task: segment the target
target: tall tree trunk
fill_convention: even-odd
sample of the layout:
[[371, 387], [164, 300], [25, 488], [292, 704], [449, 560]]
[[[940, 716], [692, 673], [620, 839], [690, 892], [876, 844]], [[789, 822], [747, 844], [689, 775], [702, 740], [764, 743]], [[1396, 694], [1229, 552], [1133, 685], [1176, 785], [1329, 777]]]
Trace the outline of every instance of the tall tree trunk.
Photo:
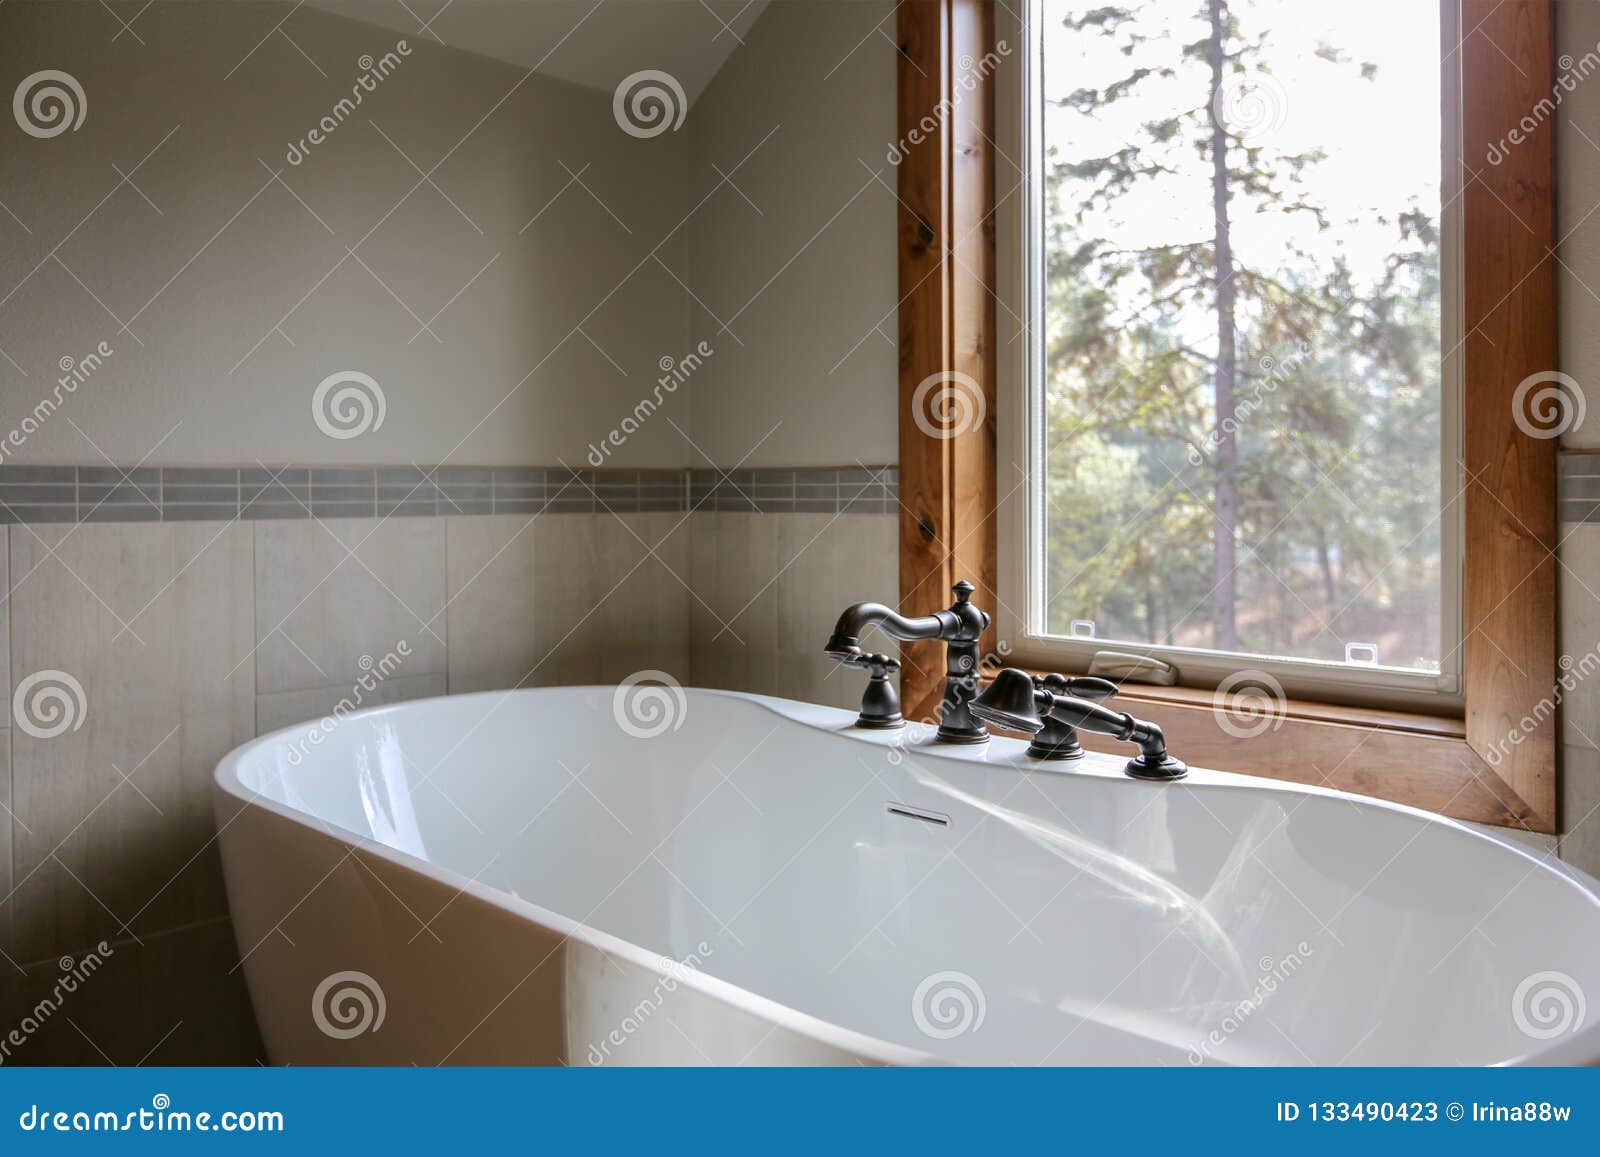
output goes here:
[[1227, 16], [1225, 0], [1209, 0], [1210, 35], [1208, 53], [1211, 75], [1212, 161], [1212, 190], [1215, 226], [1214, 258], [1218, 347], [1214, 377], [1214, 404], [1217, 432], [1214, 514], [1214, 568], [1213, 623], [1214, 645], [1221, 650], [1239, 650], [1236, 615], [1237, 447], [1235, 433], [1236, 337], [1235, 307], [1236, 289], [1234, 284], [1229, 205], [1228, 139], [1221, 101]]
[[1338, 584], [1333, 569], [1330, 546], [1325, 528], [1319, 527], [1317, 533], [1317, 550], [1322, 577], [1325, 603], [1327, 609], [1331, 614], [1336, 608]]

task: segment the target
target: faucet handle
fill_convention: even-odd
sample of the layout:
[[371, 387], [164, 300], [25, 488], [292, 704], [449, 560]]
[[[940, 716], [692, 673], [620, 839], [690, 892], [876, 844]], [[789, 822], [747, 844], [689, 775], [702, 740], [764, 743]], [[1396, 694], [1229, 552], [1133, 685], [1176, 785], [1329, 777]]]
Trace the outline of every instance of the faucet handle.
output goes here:
[[898, 660], [881, 653], [862, 653], [836, 660], [844, 666], [868, 670], [872, 679], [879, 679], [887, 677], [888, 673], [902, 669]]
[[[1048, 714], [1049, 696], [1053, 694], [1068, 694], [1068, 688], [1075, 681], [1065, 676], [1053, 673], [1033, 676], [1033, 684], [1039, 699], [1045, 710], [1040, 713], [1043, 726], [1033, 735], [1027, 753], [1032, 758], [1048, 760], [1080, 759], [1086, 754], [1079, 741], [1076, 729]], [[1089, 680], [1094, 683], [1105, 682], [1100, 680]], [[1113, 694], [1116, 689], [1107, 684]], [[1091, 686], [1090, 691], [1100, 690]]]
[[900, 709], [898, 695], [888, 676], [901, 669], [901, 662], [882, 653], [859, 653], [836, 659], [844, 666], [868, 670], [869, 681], [863, 694], [862, 706], [855, 725], [864, 729], [893, 729], [903, 726], [904, 719]]
[[1117, 685], [1107, 680], [1095, 677], [1070, 677], [1057, 674], [1035, 676], [1034, 683], [1037, 688], [1057, 694], [1098, 702], [1115, 697], [1119, 689]]
[[1050, 714], [1049, 707], [1053, 696], [1068, 696], [1091, 702], [1097, 702], [1114, 697], [1118, 690], [1116, 685], [1106, 680], [1093, 677], [1071, 677], [1053, 673], [1033, 676], [1033, 684], [1044, 708], [1041, 712], [1042, 727], [1033, 736], [1027, 754], [1033, 758], [1047, 760], [1081, 759], [1085, 753], [1078, 738], [1077, 729], [1069, 723]]

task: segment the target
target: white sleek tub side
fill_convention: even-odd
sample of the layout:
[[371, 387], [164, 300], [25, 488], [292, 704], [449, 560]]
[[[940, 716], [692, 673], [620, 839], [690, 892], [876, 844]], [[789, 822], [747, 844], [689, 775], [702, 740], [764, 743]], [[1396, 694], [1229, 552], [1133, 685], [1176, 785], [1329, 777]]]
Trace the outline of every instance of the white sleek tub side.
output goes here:
[[[1358, 797], [1201, 770], [1180, 785], [1137, 783], [1119, 774], [1122, 761], [1096, 755], [1066, 769], [1027, 760], [1021, 743], [999, 738], [979, 750], [930, 746], [924, 738], [852, 730], [849, 712], [732, 693], [689, 691], [648, 727], [619, 725], [612, 687], [485, 693], [403, 704], [268, 734], [230, 754], [216, 769], [216, 804], [229, 897], [250, 990], [271, 1059], [281, 1063], [1018, 1063], [1189, 1064], [1593, 1063], [1600, 1059], [1600, 1025], [1562, 1022], [1562, 1002], [1600, 993], [1600, 887], [1578, 871], [1439, 817]], [[344, 986], [370, 987], [369, 1006], [328, 1007]], [[933, 823], [890, 810], [893, 804], [947, 819]]]

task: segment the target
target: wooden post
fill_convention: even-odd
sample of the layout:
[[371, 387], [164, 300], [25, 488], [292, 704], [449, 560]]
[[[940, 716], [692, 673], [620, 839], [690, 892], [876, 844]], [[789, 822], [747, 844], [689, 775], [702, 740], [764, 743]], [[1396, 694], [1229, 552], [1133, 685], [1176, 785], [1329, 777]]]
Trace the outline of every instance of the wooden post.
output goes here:
[[[950, 605], [953, 582], [965, 578], [977, 587], [972, 602], [993, 613], [997, 600], [994, 336], [994, 14], [991, 0], [904, 0], [898, 11], [899, 240], [900, 542], [900, 610], [908, 615], [926, 614]], [[902, 698], [908, 718], [933, 719], [945, 669], [938, 644], [902, 644]]]

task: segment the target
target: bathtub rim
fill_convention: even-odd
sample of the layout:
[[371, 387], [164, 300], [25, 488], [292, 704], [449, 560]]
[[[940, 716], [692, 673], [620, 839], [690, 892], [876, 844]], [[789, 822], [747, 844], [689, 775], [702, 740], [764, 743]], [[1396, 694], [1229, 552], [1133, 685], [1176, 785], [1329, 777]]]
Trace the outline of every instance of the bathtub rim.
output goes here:
[[[373, 840], [336, 823], [280, 803], [244, 785], [238, 775], [238, 765], [252, 752], [319, 724], [321, 717], [268, 732], [232, 750], [219, 762], [213, 775], [213, 789], [241, 804], [264, 809], [278, 817], [418, 875], [546, 929], [556, 935], [619, 958], [660, 977], [671, 976], [676, 983], [819, 1044], [887, 1066], [950, 1066], [947, 1059], [835, 1024], [694, 968], [686, 968], [679, 961], [533, 902], [484, 884], [434, 861], [425, 860]], [[511, 693], [491, 690], [454, 696], [436, 696], [361, 709], [344, 717], [371, 719], [434, 701], [496, 696], [509, 698]], [[612, 690], [612, 684], [547, 689], [552, 690]], [[573, 1067], [586, 1067], [569, 1056], [566, 1062]], [[717, 693], [735, 698], [751, 698], [739, 693]], [[515, 692], [548, 690], [526, 687]]]
[[[819, 1044], [892, 1066], [947, 1066], [954, 1063], [934, 1054], [841, 1026], [734, 984], [536, 903], [483, 884], [448, 867], [390, 847], [323, 818], [282, 804], [242, 784], [238, 767], [254, 753], [321, 726], [325, 715], [267, 732], [227, 752], [212, 774], [214, 791], [372, 855], [571, 939], [660, 975]], [[1337, 789], [1192, 766], [1183, 784], [1190, 789], [1223, 787], [1327, 798], [1403, 815], [1494, 845], [1525, 860], [1531, 869], [1551, 872], [1580, 890], [1600, 921], [1600, 880], [1550, 853], [1538, 852], [1519, 842], [1424, 809]], [[981, 765], [1024, 773], [1081, 776], [1117, 781], [1135, 790], [1167, 790], [1169, 785], [1131, 779], [1122, 773], [1122, 760], [1094, 752], [1071, 768], [1028, 758], [1026, 742], [996, 735], [983, 745], [959, 746], [934, 743], [930, 726], [919, 741], [903, 745], [920, 760]], [[855, 712], [780, 697], [684, 685], [684, 694], [749, 702], [796, 725], [879, 747], [894, 747], [906, 732], [854, 728]], [[447, 694], [361, 708], [343, 717], [345, 722], [411, 714], [432, 703], [531, 697], [550, 692], [615, 694], [617, 684], [584, 684]], [[1493, 1067], [1600, 1065], [1600, 1022], [1599, 1018], [1563, 1040], [1496, 1062]]]

